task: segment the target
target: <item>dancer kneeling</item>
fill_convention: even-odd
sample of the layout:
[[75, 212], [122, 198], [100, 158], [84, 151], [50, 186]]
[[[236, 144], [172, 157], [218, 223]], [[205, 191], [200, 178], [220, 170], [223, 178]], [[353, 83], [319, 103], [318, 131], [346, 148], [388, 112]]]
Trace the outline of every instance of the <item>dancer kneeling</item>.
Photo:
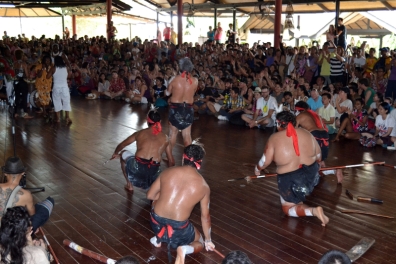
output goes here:
[[[277, 166], [277, 178], [282, 208], [285, 214], [292, 217], [311, 216], [315, 216], [321, 220], [323, 227], [330, 221], [324, 213], [322, 207], [309, 207], [303, 204], [305, 197], [311, 193], [319, 180], [319, 173], [321, 154], [321, 150], [316, 140], [309, 132], [304, 129], [300, 128], [295, 129], [296, 119], [292, 113], [284, 111], [276, 115], [278, 127], [278, 132], [272, 135], [269, 139], [263, 155], [255, 169], [255, 174], [259, 175], [261, 170], [265, 169], [274, 161]], [[304, 151], [300, 153], [299, 146], [304, 146]]]
[[[150, 241], [155, 247], [160, 247], [162, 242], [168, 243], [168, 254], [169, 260], [171, 263], [170, 247], [177, 248], [177, 254], [176, 263], [184, 263], [185, 255], [200, 252], [205, 245], [206, 250], [213, 250], [215, 247], [211, 240], [211, 223], [209, 211], [210, 195], [210, 189], [203, 177], [197, 172], [200, 168], [203, 157], [205, 153], [203, 147], [194, 143], [185, 148], [183, 158], [183, 165], [165, 170], [152, 185], [147, 194], [147, 198], [153, 201], [153, 207], [151, 213], [150, 223], [155, 235]], [[200, 204], [202, 226], [205, 238], [204, 240], [199, 232], [188, 219], [194, 207], [199, 202]]]
[[[117, 146], [111, 159], [120, 158], [121, 166], [124, 176], [127, 182], [124, 188], [132, 192], [133, 186], [147, 190], [156, 179], [160, 173], [160, 169], [159, 168], [162, 154], [168, 146], [169, 141], [167, 136], [162, 132], [162, 128], [160, 123], [161, 117], [154, 107], [148, 112], [147, 121], [149, 128], [141, 130], [132, 134]], [[136, 141], [137, 149], [135, 155], [128, 151], [121, 151], [128, 146]], [[169, 154], [167, 151], [167, 155], [169, 159]]]

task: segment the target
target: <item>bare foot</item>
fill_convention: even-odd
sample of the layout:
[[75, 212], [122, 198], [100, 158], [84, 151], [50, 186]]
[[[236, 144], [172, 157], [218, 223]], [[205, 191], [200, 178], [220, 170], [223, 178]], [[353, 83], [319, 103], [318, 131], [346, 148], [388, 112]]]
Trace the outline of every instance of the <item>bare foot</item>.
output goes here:
[[344, 178], [343, 174], [342, 169], [337, 169], [336, 172], [336, 176], [339, 184], [341, 184], [343, 180], [343, 176]]
[[323, 209], [323, 208], [319, 206], [315, 208], [314, 208], [312, 212], [314, 216], [316, 216], [320, 221], [321, 219], [322, 225], [323, 226], [324, 226], [329, 222], [329, 218], [324, 214]]
[[179, 246], [177, 249], [177, 256], [175, 262], [175, 264], [184, 264], [185, 262], [185, 254], [183, 249], [182, 246]]
[[72, 120], [70, 118], [66, 118], [66, 122], [67, 126], [68, 124], [72, 124]]
[[125, 189], [129, 191], [133, 191], [133, 187], [131, 183], [130, 182], [128, 183], [124, 186]]

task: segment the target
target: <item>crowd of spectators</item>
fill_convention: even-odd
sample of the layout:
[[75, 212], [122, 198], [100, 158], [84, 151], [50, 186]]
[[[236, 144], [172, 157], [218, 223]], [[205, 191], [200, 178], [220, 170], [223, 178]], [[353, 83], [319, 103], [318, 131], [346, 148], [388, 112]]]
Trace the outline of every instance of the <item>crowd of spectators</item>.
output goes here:
[[[313, 46], [287, 47], [283, 44], [280, 48], [274, 48], [270, 43], [238, 44], [239, 40], [234, 43], [222, 43], [214, 37], [203, 44], [184, 43], [177, 46], [169, 41], [141, 40], [138, 36], [132, 39], [108, 40], [102, 36], [93, 37], [85, 36], [79, 38], [75, 35], [70, 38], [56, 36], [53, 40], [45, 36], [28, 38], [24, 36], [9, 37], [5, 31], [0, 44], [1, 49], [0, 66], [1, 76], [0, 85], [5, 86], [15, 75], [14, 63], [21, 61], [27, 65], [25, 80], [29, 85], [29, 93], [41, 89], [35, 84], [40, 68], [47, 67], [51, 61], [43, 59], [64, 56], [69, 69], [68, 84], [72, 95], [82, 95], [89, 99], [123, 100], [128, 103], [138, 104], [152, 103], [159, 107], [167, 107], [168, 98], [164, 92], [174, 76], [179, 73], [178, 60], [184, 57], [189, 57], [194, 65], [192, 75], [200, 80], [194, 104], [197, 119], [203, 113], [234, 124], [262, 128], [275, 126], [275, 113], [284, 110], [296, 112], [294, 106], [297, 101], [304, 101], [321, 116], [336, 141], [343, 137], [350, 139], [368, 139], [391, 149], [396, 139], [396, 132], [393, 128], [396, 121], [396, 113], [393, 109], [396, 96], [396, 52], [383, 46], [380, 50], [370, 48], [364, 41], [360, 47], [348, 45], [345, 51], [342, 46], [337, 46], [331, 38], [320, 47], [315, 41]], [[40, 109], [40, 103], [31, 98], [27, 102]], [[23, 51], [23, 58], [15, 58], [18, 50]], [[40, 97], [41, 92], [37, 91], [36, 97]]]

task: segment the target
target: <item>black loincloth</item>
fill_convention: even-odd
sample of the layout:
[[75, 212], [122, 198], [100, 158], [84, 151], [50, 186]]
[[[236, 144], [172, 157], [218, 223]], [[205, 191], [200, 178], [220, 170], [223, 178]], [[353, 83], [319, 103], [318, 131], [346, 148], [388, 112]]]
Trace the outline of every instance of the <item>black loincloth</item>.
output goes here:
[[132, 156], [126, 159], [126, 172], [129, 180], [133, 186], [144, 189], [148, 189], [152, 184], [156, 180], [160, 173], [160, 168], [159, 170], [160, 163], [152, 160], [149, 160], [137, 157]]
[[303, 164], [299, 169], [294, 171], [282, 174], [278, 174], [277, 179], [279, 192], [282, 198], [287, 202], [297, 204], [301, 202], [305, 201], [305, 196], [309, 195], [317, 184], [319, 180], [319, 171], [320, 165], [316, 162], [308, 166]]
[[318, 143], [321, 149], [321, 160], [323, 161], [328, 158], [329, 144], [329, 135], [327, 131], [323, 130], [315, 130], [310, 133], [314, 136]]
[[175, 127], [180, 130], [183, 130], [193, 124], [194, 118], [194, 111], [193, 106], [192, 104], [182, 103], [170, 103], [169, 106], [169, 122]]

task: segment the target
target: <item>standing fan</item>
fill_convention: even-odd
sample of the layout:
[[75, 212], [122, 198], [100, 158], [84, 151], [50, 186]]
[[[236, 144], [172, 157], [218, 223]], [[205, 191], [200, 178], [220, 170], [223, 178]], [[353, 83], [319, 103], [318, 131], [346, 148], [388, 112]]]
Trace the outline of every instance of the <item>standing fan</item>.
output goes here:
[[259, 3], [254, 9], [254, 13], [256, 17], [257, 18], [261, 20], [265, 20], [270, 14], [271, 10], [270, 5], [264, 2], [259, 2]]

